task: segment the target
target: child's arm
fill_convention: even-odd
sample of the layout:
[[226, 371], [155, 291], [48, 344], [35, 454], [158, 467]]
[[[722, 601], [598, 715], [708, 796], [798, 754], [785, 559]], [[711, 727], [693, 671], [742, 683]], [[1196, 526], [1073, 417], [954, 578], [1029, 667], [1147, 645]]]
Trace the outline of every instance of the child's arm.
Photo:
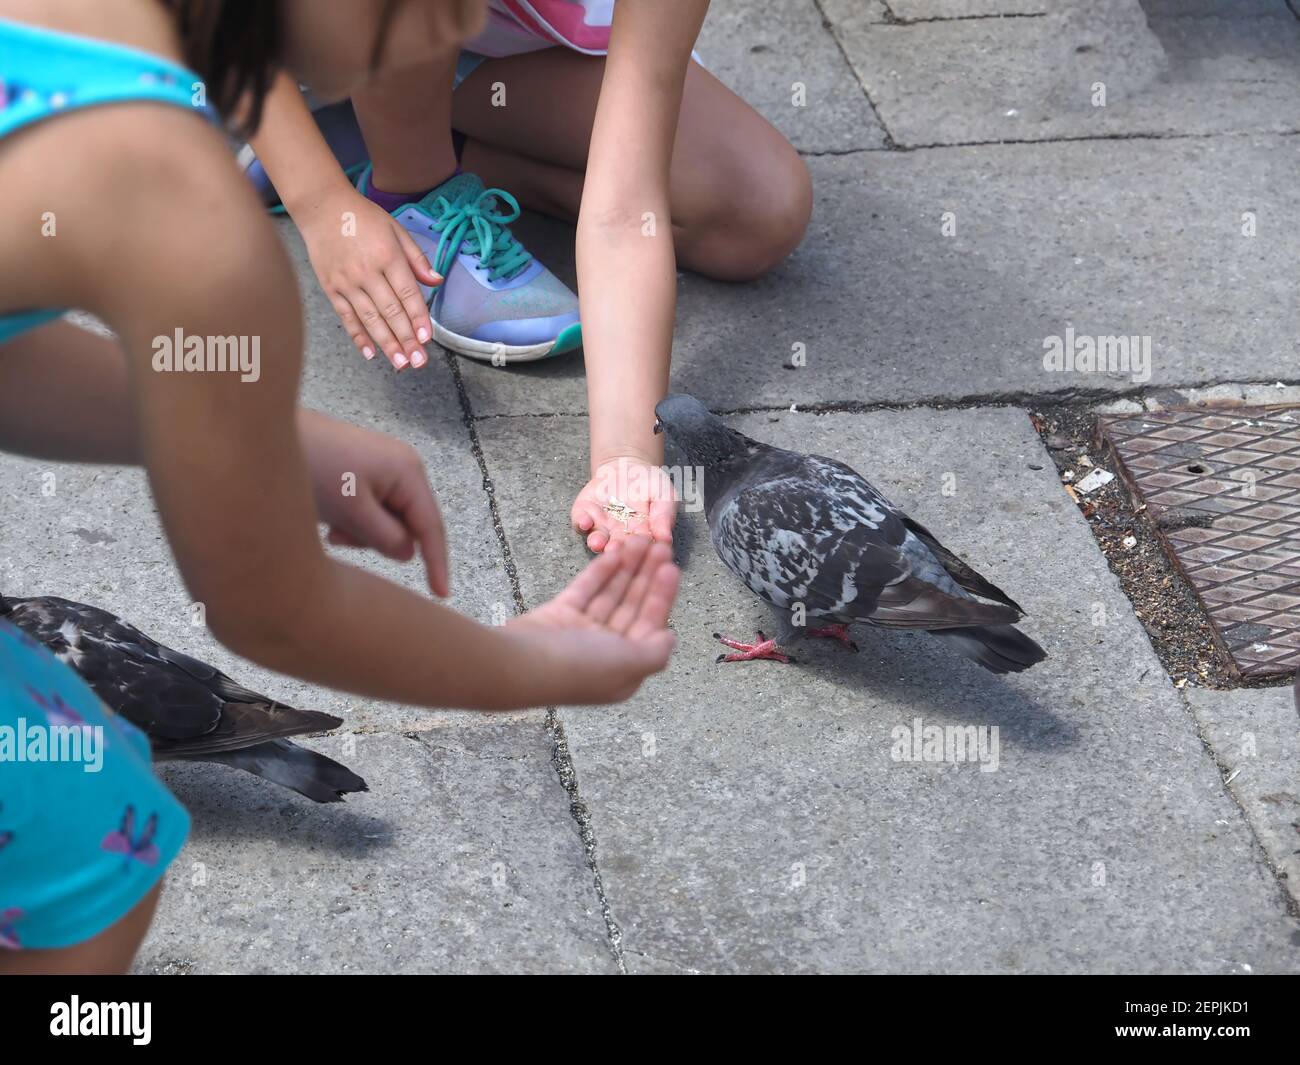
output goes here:
[[[674, 640], [666, 625], [677, 574], [663, 554], [626, 550], [592, 565], [556, 600], [506, 627], [486, 627], [388, 581], [328, 558], [318, 539], [311, 470], [294, 404], [301, 361], [302, 328], [295, 280], [283, 249], [215, 134], [195, 126], [191, 115], [160, 113], [136, 130], [126, 109], [100, 118], [103, 136], [118, 134], [113, 150], [133, 164], [104, 167], [89, 192], [61, 203], [59, 217], [69, 236], [46, 244], [47, 270], [61, 282], [60, 302], [85, 307], [115, 329], [127, 355], [135, 447], [147, 468], [160, 515], [183, 577], [194, 599], [205, 604], [212, 632], [234, 650], [271, 668], [364, 695], [426, 705], [494, 709], [622, 698], [666, 662]], [[246, 383], [230, 371], [168, 371], [154, 368], [155, 339], [179, 332], [186, 338], [243, 337], [260, 344], [260, 377]], [[143, 183], [132, 152], [153, 153], [157, 164], [168, 169]]]
[[577, 232], [577, 261], [591, 425], [591, 480], [576, 500], [571, 517], [594, 551], [625, 535], [623, 521], [603, 508], [611, 494], [649, 519], [630, 523], [632, 531], [646, 531], [659, 540], [670, 540], [675, 511], [670, 485], [656, 468], [662, 461], [662, 442], [653, 432], [655, 403], [666, 394], [675, 310], [676, 274], [668, 191], [670, 165], [687, 64], [707, 7], [707, 0], [681, 0], [667, 13], [656, 0], [621, 0], [614, 7], [611, 43], [593, 128]]
[[[135, 436], [127, 360], [117, 343], [62, 321], [6, 344], [0, 364], [0, 450], [58, 461], [138, 465], [142, 460]], [[432, 591], [441, 596], [449, 595], [448, 566], [441, 518], [418, 455], [396, 439], [348, 425], [314, 411], [298, 408], [297, 428], [310, 469], [319, 518], [330, 525], [330, 541], [338, 545], [368, 547], [403, 562], [420, 549]], [[355, 489], [347, 495], [340, 492], [341, 476], [351, 474]]]
[[288, 212], [302, 233], [315, 273], [354, 344], [368, 359], [381, 350], [398, 369], [425, 365], [424, 343], [432, 337], [432, 324], [418, 284], [437, 285], [442, 280], [407, 232], [382, 209], [354, 190], [323, 139], [294, 81], [282, 72], [265, 101], [261, 126], [251, 142]]

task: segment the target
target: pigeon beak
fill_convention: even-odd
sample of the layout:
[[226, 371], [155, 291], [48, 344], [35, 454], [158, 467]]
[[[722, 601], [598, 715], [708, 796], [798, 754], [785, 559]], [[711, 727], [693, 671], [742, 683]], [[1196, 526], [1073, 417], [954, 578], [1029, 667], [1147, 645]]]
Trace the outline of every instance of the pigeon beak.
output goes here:
[[656, 435], [663, 433], [664, 427], [662, 420], [657, 416], [654, 424], [653, 431]]

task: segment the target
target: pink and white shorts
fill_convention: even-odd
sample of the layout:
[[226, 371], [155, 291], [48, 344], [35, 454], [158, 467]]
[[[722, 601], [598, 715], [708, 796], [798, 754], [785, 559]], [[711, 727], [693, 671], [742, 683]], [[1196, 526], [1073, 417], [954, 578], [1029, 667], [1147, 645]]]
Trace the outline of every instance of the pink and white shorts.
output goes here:
[[590, 55], [604, 55], [608, 52], [614, 0], [489, 0], [489, 15], [484, 31], [466, 43], [459, 59], [455, 79], [456, 87], [486, 59], [517, 55], [559, 46]]

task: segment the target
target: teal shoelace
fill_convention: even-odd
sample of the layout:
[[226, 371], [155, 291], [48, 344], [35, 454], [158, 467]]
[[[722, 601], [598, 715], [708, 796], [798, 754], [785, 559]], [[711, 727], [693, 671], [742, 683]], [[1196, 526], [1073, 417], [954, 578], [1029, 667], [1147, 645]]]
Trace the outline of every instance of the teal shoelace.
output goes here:
[[[487, 188], [472, 198], [466, 197], [451, 201], [440, 195], [434, 203], [442, 212], [434, 221], [435, 227], [441, 234], [433, 265], [436, 271], [445, 276], [456, 254], [462, 249], [478, 257], [483, 268], [487, 269], [491, 281], [514, 277], [534, 258], [514, 237], [506, 227], [511, 222], [520, 217], [521, 209], [516, 199], [509, 193], [497, 188]], [[509, 211], [498, 210], [498, 199], [509, 206]]]

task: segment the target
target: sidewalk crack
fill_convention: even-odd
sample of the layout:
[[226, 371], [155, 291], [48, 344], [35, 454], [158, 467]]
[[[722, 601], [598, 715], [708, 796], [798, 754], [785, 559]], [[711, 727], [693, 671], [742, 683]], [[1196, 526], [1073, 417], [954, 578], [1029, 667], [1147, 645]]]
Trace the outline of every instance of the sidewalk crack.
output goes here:
[[824, 26], [829, 33], [850, 73], [858, 84], [866, 101], [882, 131], [884, 138], [884, 150], [896, 150], [898, 146], [852, 61], [849, 56], [832, 20], [828, 17], [824, 8], [823, 0], [813, 0]]
[[895, 15], [886, 3], [883, 24], [900, 26], [967, 21], [978, 21], [1012, 19], [1030, 19], [1047, 17], [1048, 12], [1003, 13], [945, 16], [934, 16], [914, 18], [905, 18]]
[[[566, 735], [556, 707], [546, 707], [545, 727], [552, 742], [552, 762], [562, 787], [568, 796], [570, 814], [576, 824], [606, 931], [611, 952], [620, 973], [627, 974], [622, 945], [623, 933], [612, 913], [597, 860], [597, 843], [589, 811], [580, 793], [577, 772], [570, 753]], [[517, 568], [501, 518], [494, 488], [476, 427], [477, 418], [473, 411], [456, 356], [452, 352], [443, 350], [452, 376], [464, 424], [470, 439], [471, 451], [479, 467], [493, 526], [501, 551], [505, 570], [517, 615], [526, 612], [527, 606], [520, 585]]]

